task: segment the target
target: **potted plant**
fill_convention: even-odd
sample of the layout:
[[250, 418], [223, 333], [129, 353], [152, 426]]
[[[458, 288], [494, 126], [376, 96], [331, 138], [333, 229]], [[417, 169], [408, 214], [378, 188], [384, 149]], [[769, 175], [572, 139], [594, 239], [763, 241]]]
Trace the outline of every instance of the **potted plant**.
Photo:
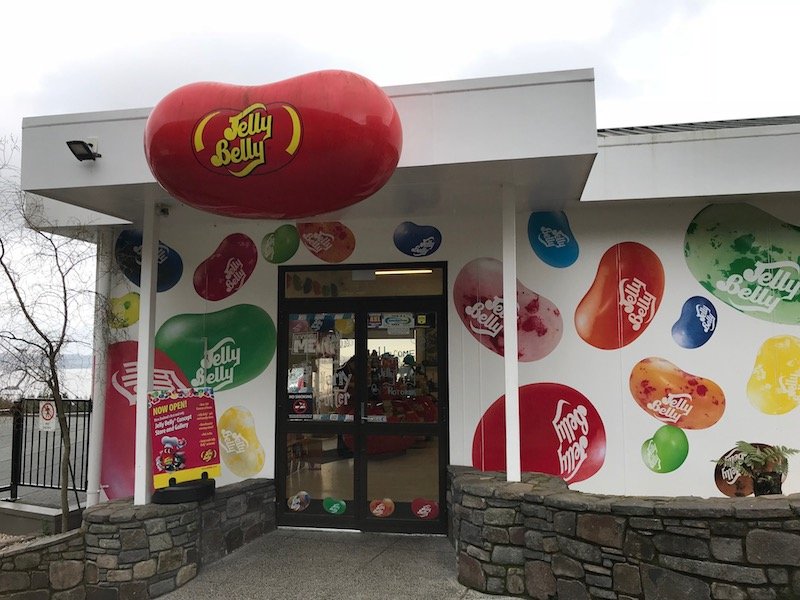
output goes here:
[[745, 441], [737, 441], [736, 450], [719, 459], [716, 463], [724, 468], [733, 469], [741, 475], [750, 477], [753, 481], [754, 495], [782, 494], [782, 481], [789, 468], [788, 457], [799, 452], [800, 450], [783, 446], [772, 446], [764, 444], [752, 444]]

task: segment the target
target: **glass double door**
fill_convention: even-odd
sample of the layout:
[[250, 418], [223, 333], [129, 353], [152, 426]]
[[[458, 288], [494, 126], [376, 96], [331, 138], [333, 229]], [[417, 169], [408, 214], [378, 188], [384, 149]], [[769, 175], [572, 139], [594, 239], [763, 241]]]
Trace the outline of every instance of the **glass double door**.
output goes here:
[[447, 457], [446, 394], [443, 337], [444, 316], [438, 303], [429, 299], [351, 299], [344, 303], [288, 303], [281, 315], [279, 371], [277, 446], [278, 519], [280, 524], [411, 532], [442, 532], [446, 530], [444, 494]]

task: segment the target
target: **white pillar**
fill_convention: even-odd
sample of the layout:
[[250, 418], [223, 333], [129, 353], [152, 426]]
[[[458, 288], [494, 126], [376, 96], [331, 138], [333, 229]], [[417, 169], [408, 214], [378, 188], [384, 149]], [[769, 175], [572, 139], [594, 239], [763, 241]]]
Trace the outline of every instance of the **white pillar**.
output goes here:
[[516, 191], [511, 185], [503, 185], [502, 190], [502, 235], [504, 319], [503, 329], [504, 333], [505, 403], [506, 455], [507, 481], [521, 482], [519, 407], [519, 393], [517, 319], [517, 284], [516, 239]]
[[108, 325], [106, 317], [110, 290], [110, 279], [112, 244], [112, 232], [110, 228], [98, 228], [96, 247], [95, 305], [94, 312], [92, 397], [92, 416], [89, 441], [86, 506], [90, 507], [100, 502], [100, 482], [102, 458], [107, 370], [107, 331]]
[[152, 490], [151, 461], [151, 452], [148, 422], [148, 394], [153, 378], [154, 356], [155, 314], [159, 228], [158, 207], [154, 201], [149, 199], [144, 202], [143, 235], [141, 253], [140, 302], [140, 317], [138, 327], [137, 383], [136, 390], [135, 476], [134, 487], [134, 505], [143, 505], [149, 502]]

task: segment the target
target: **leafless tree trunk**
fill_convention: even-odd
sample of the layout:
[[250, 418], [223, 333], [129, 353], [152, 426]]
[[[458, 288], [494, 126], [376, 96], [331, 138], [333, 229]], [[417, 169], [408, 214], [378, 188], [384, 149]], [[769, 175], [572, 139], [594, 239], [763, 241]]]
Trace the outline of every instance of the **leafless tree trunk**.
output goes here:
[[16, 140], [0, 137], [0, 270], [7, 285], [0, 286], [0, 350], [16, 372], [22, 374], [30, 390], [33, 385], [45, 390], [55, 403], [62, 445], [60, 470], [62, 521], [62, 532], [68, 529], [71, 441], [65, 406], [65, 396], [60, 361], [65, 348], [81, 342], [80, 329], [91, 332], [90, 324], [81, 323], [81, 313], [92, 307], [94, 246], [86, 241], [55, 235], [32, 209], [20, 187], [18, 173], [12, 161], [17, 149]]

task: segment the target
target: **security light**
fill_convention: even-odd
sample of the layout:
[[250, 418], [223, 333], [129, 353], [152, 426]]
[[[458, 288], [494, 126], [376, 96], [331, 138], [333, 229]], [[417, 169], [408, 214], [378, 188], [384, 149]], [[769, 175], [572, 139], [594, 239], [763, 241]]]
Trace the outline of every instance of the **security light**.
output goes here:
[[102, 155], [94, 151], [92, 144], [82, 140], [74, 140], [72, 141], [67, 141], [66, 143], [72, 153], [79, 161], [90, 160], [94, 161], [97, 158], [101, 157]]

